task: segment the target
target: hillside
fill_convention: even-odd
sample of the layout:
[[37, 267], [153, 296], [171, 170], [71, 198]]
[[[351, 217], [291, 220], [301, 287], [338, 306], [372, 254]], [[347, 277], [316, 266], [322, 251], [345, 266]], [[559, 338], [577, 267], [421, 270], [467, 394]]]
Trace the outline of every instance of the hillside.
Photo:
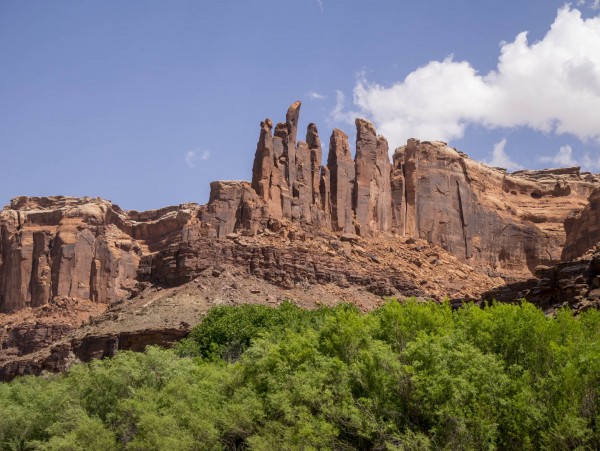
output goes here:
[[409, 140], [406, 146], [396, 149], [390, 162], [388, 144], [369, 121], [356, 119], [357, 138], [354, 158], [346, 133], [334, 129], [325, 159], [316, 124], [309, 124], [305, 141], [298, 140], [299, 101], [288, 109], [284, 122], [274, 125], [269, 118], [261, 122], [251, 181], [212, 181], [209, 201], [206, 205], [186, 204], [146, 212], [124, 211], [110, 201], [97, 198], [18, 197], [0, 212], [0, 378], [10, 379], [19, 374], [63, 370], [74, 361], [114, 355], [117, 349], [141, 350], [150, 343], [167, 345], [185, 336], [211, 306], [245, 303], [276, 305], [287, 299], [307, 308], [349, 301], [365, 312], [381, 305], [386, 297], [444, 300], [516, 299], [524, 295], [550, 311], [566, 301], [578, 311], [596, 304], [600, 267], [591, 253], [596, 242], [587, 235], [598, 207], [595, 199], [600, 177], [572, 168], [509, 172], [471, 160], [467, 155], [440, 142]]

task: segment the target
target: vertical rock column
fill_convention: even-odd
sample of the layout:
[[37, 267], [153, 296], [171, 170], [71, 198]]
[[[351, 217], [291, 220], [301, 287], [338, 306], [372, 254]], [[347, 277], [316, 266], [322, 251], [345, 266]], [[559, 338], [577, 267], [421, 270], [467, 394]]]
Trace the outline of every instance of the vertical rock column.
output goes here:
[[392, 169], [389, 154], [389, 146], [387, 140], [384, 136], [378, 136], [377, 140], [376, 157], [376, 168], [375, 179], [377, 183], [377, 197], [376, 210], [378, 229], [380, 231], [388, 231], [392, 229], [393, 220], [391, 190], [391, 173]]
[[307, 224], [329, 225], [329, 203], [323, 210], [321, 190], [329, 197], [329, 185], [327, 176], [322, 180], [321, 174], [322, 148], [316, 125], [311, 123], [307, 128], [306, 141], [296, 141], [301, 102], [297, 101], [291, 105], [286, 114], [286, 122], [279, 123], [275, 126], [274, 135], [271, 134], [272, 123], [268, 118], [261, 123], [261, 129], [253, 164], [252, 187], [258, 196], [267, 205], [265, 210], [269, 217], [278, 219], [287, 218]]
[[311, 171], [312, 185], [312, 202], [317, 205], [320, 205], [320, 170], [322, 159], [322, 149], [317, 127], [313, 122], [308, 125], [306, 140], [310, 150]]
[[353, 205], [360, 234], [366, 235], [381, 231], [391, 230], [392, 220], [391, 209], [392, 205], [391, 194], [391, 183], [390, 178], [391, 166], [388, 154], [388, 146], [387, 141], [383, 136], [377, 137], [374, 125], [370, 122], [363, 119], [356, 119], [357, 137], [355, 165], [356, 171], [356, 176]]
[[273, 139], [274, 159], [274, 168], [271, 179], [272, 200], [279, 198], [281, 206], [281, 216], [274, 215], [275, 218], [279, 219], [282, 217], [291, 218], [291, 194], [287, 176], [289, 163], [287, 157], [287, 127], [285, 123], [280, 123], [276, 126]]
[[275, 218], [280, 219], [287, 213], [289, 216], [290, 206], [289, 191], [287, 181], [285, 178], [286, 165], [281, 138], [273, 137], [271, 133], [272, 127], [272, 122], [269, 118], [260, 123], [261, 129], [254, 160], [252, 176], [252, 187], [258, 195], [266, 204], [269, 216]]
[[334, 129], [330, 141], [330, 145], [327, 164], [329, 170], [330, 186], [331, 214], [332, 227], [334, 231], [354, 232], [352, 203], [355, 178], [355, 166], [350, 151], [347, 134], [338, 129]]
[[418, 237], [418, 228], [417, 219], [418, 215], [417, 206], [418, 181], [417, 172], [418, 172], [419, 142], [414, 139], [409, 139], [406, 148], [403, 168], [405, 187], [405, 195], [404, 222], [402, 232], [404, 236], [413, 237]]
[[284, 143], [284, 154], [287, 160], [287, 166], [286, 179], [287, 179], [290, 192], [293, 192], [293, 184], [296, 179], [296, 145], [297, 131], [301, 102], [296, 100], [289, 108], [286, 115], [285, 131], [286, 131]]
[[270, 187], [271, 189], [271, 178], [274, 167], [274, 160], [273, 139], [271, 134], [272, 124], [271, 119], [267, 119], [259, 124], [261, 128], [253, 165], [252, 176], [252, 185], [259, 197], [268, 202], [271, 198]]
[[292, 197], [292, 219], [299, 220], [306, 223], [312, 224], [312, 200], [313, 196], [312, 181], [311, 158], [311, 152], [307, 144], [303, 141], [299, 141], [296, 146], [296, 165], [295, 170], [296, 178], [293, 182]]
[[403, 168], [405, 147], [401, 147], [396, 149], [393, 156], [393, 160], [391, 176], [392, 216], [393, 214], [393, 227], [397, 230], [402, 232], [404, 230], [405, 214], [405, 184]]
[[[310, 150], [311, 177], [312, 199], [311, 210], [313, 223], [325, 226], [329, 225], [329, 184], [328, 173], [323, 180], [321, 164], [322, 164], [322, 150], [321, 143], [316, 125], [312, 123], [308, 125], [306, 140]], [[322, 201], [322, 191], [327, 198], [326, 205]]]
[[331, 197], [330, 188], [331, 184], [330, 179], [330, 172], [328, 166], [322, 166], [320, 173], [320, 182], [319, 186], [321, 205], [320, 205], [323, 212], [327, 221], [331, 219]]
[[31, 279], [30, 284], [31, 306], [34, 307], [40, 306], [46, 303], [50, 297], [50, 290], [51, 270], [49, 256], [46, 250], [49, 248], [50, 234], [43, 231], [37, 231], [33, 233], [33, 251]]
[[313, 183], [311, 150], [307, 142], [300, 141], [296, 141], [301, 102], [295, 101], [287, 111], [286, 118], [287, 140], [286, 151], [288, 163], [288, 179], [292, 200], [291, 216], [293, 220], [301, 221], [310, 224], [313, 222], [312, 214], [313, 196]]
[[30, 288], [30, 272], [32, 267], [33, 245], [33, 238], [31, 233], [17, 229], [16, 224], [10, 224], [11, 227], [3, 227], [1, 240], [4, 243], [0, 246], [3, 254], [0, 258], [0, 312], [6, 312], [19, 309], [30, 306], [31, 297]]

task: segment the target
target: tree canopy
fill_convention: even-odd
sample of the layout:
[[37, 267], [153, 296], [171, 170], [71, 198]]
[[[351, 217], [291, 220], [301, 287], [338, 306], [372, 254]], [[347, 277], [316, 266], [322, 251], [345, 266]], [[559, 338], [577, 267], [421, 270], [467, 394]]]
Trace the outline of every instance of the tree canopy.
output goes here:
[[516, 449], [575, 450], [600, 449], [600, 312], [592, 310], [576, 317], [567, 309], [550, 318], [528, 302], [520, 305], [496, 304], [482, 308], [471, 304], [454, 312], [447, 304], [412, 302], [391, 301], [367, 315], [348, 305], [308, 311], [286, 302], [277, 309], [253, 305], [213, 308], [191, 334], [170, 351], [150, 346], [144, 353], [120, 352], [115, 358], [76, 365], [63, 375], [24, 376], [10, 383], [0, 384], [0, 450], [145, 450], [302, 449], [451, 450]]

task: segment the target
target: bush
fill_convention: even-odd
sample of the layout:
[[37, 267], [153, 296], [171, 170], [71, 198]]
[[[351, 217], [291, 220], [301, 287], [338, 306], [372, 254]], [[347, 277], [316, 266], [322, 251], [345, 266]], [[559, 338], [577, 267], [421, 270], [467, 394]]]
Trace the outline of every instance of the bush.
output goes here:
[[145, 353], [119, 352], [115, 358], [75, 366], [64, 375], [19, 378], [11, 383], [0, 384], [0, 450], [114, 450], [331, 449], [378, 449], [401, 450], [449, 449], [600, 449], [600, 312], [589, 311], [576, 318], [566, 309], [550, 319], [531, 304], [514, 305], [468, 306], [454, 312], [445, 304], [391, 301], [368, 315], [346, 305], [309, 311], [287, 303], [276, 309], [259, 306], [219, 307], [211, 310], [200, 325], [173, 351], [150, 347]]

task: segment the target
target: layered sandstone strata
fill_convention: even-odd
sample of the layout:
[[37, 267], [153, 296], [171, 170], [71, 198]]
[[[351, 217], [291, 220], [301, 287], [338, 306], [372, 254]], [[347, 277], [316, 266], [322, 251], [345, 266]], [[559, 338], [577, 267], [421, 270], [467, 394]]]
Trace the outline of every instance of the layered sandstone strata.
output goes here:
[[[63, 371], [73, 362], [113, 356], [117, 350], [143, 350], [146, 345], [167, 346], [186, 335], [208, 309], [217, 305], [236, 305], [244, 303], [255, 303], [275, 306], [288, 299], [303, 307], [331, 306], [341, 302], [352, 303], [363, 311], [372, 310], [384, 302], [384, 296], [402, 297], [412, 295], [422, 298], [441, 300], [447, 297], [475, 299], [481, 292], [488, 291], [502, 282], [479, 273], [436, 246], [420, 240], [407, 240], [386, 236], [364, 239], [348, 233], [339, 237], [332, 233], [315, 235], [306, 234], [292, 224], [284, 223], [277, 233], [265, 230], [253, 236], [230, 234], [227, 239], [219, 240], [200, 236], [193, 240], [170, 245], [141, 259], [139, 270], [139, 294], [130, 299], [115, 302], [108, 306], [87, 301], [53, 300], [45, 306], [22, 310], [11, 314], [0, 314], [0, 344], [0, 382], [22, 374], [38, 374], [42, 371]], [[98, 307], [108, 307], [105, 313]]]
[[579, 258], [550, 266], [541, 266], [536, 269], [535, 276], [530, 279], [500, 285], [482, 295], [482, 300], [506, 302], [518, 302], [523, 298], [550, 313], [554, 313], [558, 308], [568, 308], [577, 313], [592, 308], [600, 309], [600, 248], [597, 243], [595, 246]]
[[[72, 298], [108, 303], [135, 293], [137, 281], [148, 278], [148, 265], [140, 269], [140, 261], [176, 245], [193, 246], [236, 234], [254, 236], [265, 231], [277, 233], [285, 222], [304, 232], [352, 233], [366, 238], [384, 234], [427, 240], [481, 271], [494, 276], [527, 277], [541, 264], [549, 265], [559, 262], [565, 238], [563, 222], [587, 204], [587, 198], [600, 183], [598, 178], [577, 168], [509, 173], [474, 161], [444, 143], [409, 140], [407, 145], [396, 150], [390, 163], [387, 141], [377, 134], [373, 124], [363, 119], [356, 120], [357, 136], [355, 158], [346, 134], [336, 128], [331, 135], [327, 164], [323, 166], [321, 139], [315, 124], [308, 125], [305, 142], [297, 140], [301, 103], [296, 101], [287, 111], [286, 119], [275, 126], [269, 118], [261, 122], [251, 181], [221, 181], [211, 183], [210, 198], [206, 206], [189, 204], [148, 212], [123, 211], [117, 206], [101, 199], [56, 197], [50, 198], [16, 198], [0, 214], [0, 313], [42, 305], [55, 298]], [[593, 230], [595, 203], [593, 196], [592, 204], [575, 225], [568, 227], [571, 233], [566, 255], [576, 255], [569, 249], [583, 249], [591, 238], [578, 230]]]

